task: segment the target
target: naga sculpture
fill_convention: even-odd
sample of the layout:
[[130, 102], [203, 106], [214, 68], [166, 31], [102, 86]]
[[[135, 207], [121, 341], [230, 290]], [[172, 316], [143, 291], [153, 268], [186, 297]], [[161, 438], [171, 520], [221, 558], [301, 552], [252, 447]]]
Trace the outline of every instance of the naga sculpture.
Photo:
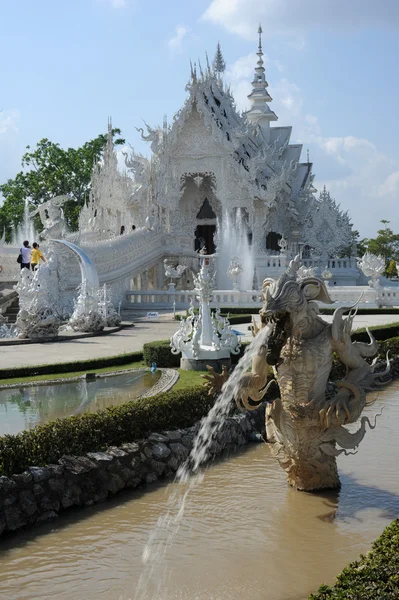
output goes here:
[[44, 240], [52, 238], [60, 238], [64, 236], [65, 222], [62, 211], [62, 204], [69, 199], [67, 195], [61, 195], [52, 198], [47, 201], [42, 203], [31, 215], [32, 217], [39, 213], [43, 227], [43, 231], [40, 234], [40, 238]]
[[[324, 283], [317, 277], [298, 278], [299, 260], [298, 256], [277, 281], [265, 280], [263, 290], [264, 304], [260, 313], [262, 326], [270, 329], [269, 337], [252, 360], [252, 372], [243, 374], [234, 393], [239, 410], [256, 408], [260, 402], [249, 403], [248, 398], [258, 402], [266, 393], [267, 365], [272, 365], [281, 396], [266, 406], [266, 435], [272, 451], [286, 472], [288, 482], [297, 489], [309, 491], [340, 487], [336, 458], [340, 454], [356, 448], [365, 435], [366, 424], [374, 428], [367, 417], [362, 417], [359, 430], [351, 434], [344, 426], [358, 420], [366, 404], [366, 392], [378, 388], [389, 371], [389, 364], [384, 372], [374, 373], [376, 361], [370, 363], [366, 361], [377, 353], [376, 342], [369, 331], [370, 343], [351, 342], [351, 328], [355, 312], [354, 307], [336, 309], [331, 325], [321, 319], [316, 301], [332, 303]], [[329, 383], [333, 352], [337, 353], [347, 370], [345, 378], [335, 384]], [[345, 318], [344, 313], [349, 311], [349, 315]]]

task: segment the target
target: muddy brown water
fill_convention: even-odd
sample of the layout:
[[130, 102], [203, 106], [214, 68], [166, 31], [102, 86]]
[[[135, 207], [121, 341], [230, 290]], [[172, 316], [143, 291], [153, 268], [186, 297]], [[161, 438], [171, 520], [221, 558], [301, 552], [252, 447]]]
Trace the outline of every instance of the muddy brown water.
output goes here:
[[[331, 584], [345, 565], [370, 549], [371, 543], [391, 520], [399, 515], [398, 438], [399, 416], [399, 383], [395, 383], [381, 393], [375, 404], [365, 412], [371, 416], [385, 406], [374, 431], [368, 431], [356, 455], [338, 459], [342, 488], [340, 492], [316, 495], [297, 492], [287, 487], [284, 474], [265, 445], [255, 445], [239, 454], [212, 465], [206, 471], [203, 483], [189, 496], [182, 524], [164, 559], [170, 573], [159, 595], [150, 584], [142, 599], [176, 600], [303, 600], [323, 582]], [[139, 577], [143, 570], [142, 553], [150, 532], [155, 527], [158, 517], [165, 514], [167, 502], [174, 483], [147, 490], [126, 493], [103, 505], [74, 511], [58, 520], [19, 534], [0, 542], [0, 599], [5, 600], [127, 600], [133, 598]]]

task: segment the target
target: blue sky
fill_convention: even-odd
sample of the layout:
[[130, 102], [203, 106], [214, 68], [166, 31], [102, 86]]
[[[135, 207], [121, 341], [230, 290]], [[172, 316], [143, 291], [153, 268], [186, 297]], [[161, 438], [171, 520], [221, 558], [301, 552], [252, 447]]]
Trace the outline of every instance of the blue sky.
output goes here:
[[0, 182], [13, 177], [20, 168], [20, 160], [26, 146], [46, 137], [65, 146], [77, 146], [106, 130], [107, 116], [112, 116], [114, 126], [120, 127], [124, 136], [138, 151], [148, 151], [135, 128], [145, 119], [150, 125], [161, 123], [164, 113], [171, 119], [186, 97], [184, 88], [189, 76], [189, 60], [205, 59], [205, 50], [213, 58], [216, 42], [220, 41], [227, 65], [225, 79], [230, 82], [239, 108], [244, 110], [255, 63], [258, 22], [262, 21], [266, 71], [273, 102], [271, 106], [279, 118], [278, 125], [293, 125], [292, 141], [304, 143], [303, 161], [309, 148], [318, 190], [326, 183], [333, 196], [350, 215], [361, 236], [374, 236], [382, 218], [389, 219], [394, 230], [399, 233], [399, 161], [397, 105], [399, 82], [397, 77], [399, 14], [399, 1], [387, 0], [379, 3], [369, 0], [180, 0], [0, 0]]

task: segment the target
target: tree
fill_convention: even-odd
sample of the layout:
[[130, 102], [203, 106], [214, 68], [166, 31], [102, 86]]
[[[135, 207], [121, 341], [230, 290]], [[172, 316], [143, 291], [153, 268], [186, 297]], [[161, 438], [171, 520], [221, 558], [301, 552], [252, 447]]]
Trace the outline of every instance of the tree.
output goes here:
[[[64, 149], [57, 143], [52, 142], [46, 138], [41, 140], [33, 151], [27, 145], [27, 151], [22, 158], [22, 166], [25, 170], [18, 173], [14, 179], [10, 179], [4, 184], [0, 186], [0, 191], [4, 197], [4, 202], [0, 209], [0, 230], [5, 227], [8, 241], [11, 236], [12, 229], [18, 225], [22, 219], [25, 199], [29, 198], [30, 206], [35, 207], [57, 195], [68, 195], [71, 199], [64, 204], [64, 213], [67, 224], [71, 230], [77, 230], [79, 213], [90, 192], [91, 176], [93, 165], [100, 160], [107, 138], [107, 134], [100, 134], [97, 138], [85, 143], [82, 147]], [[118, 138], [113, 142], [117, 145], [125, 144], [125, 139]], [[113, 136], [122, 134], [120, 130], [116, 128], [111, 130]]]
[[392, 259], [389, 263], [385, 270], [385, 273], [387, 277], [391, 279], [391, 278], [398, 277], [398, 273], [397, 266], [395, 260]]
[[389, 221], [383, 220], [380, 222], [385, 225], [385, 228], [377, 231], [377, 238], [363, 239], [361, 243], [362, 243], [366, 251], [376, 255], [380, 255], [384, 257], [387, 263], [392, 259], [399, 261], [399, 234], [394, 234], [392, 229], [388, 228]]

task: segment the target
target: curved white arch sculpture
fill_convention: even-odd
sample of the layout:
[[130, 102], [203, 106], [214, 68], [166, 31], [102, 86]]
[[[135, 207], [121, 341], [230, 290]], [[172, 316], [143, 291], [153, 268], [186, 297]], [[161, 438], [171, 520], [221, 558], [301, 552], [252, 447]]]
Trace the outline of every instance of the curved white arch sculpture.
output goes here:
[[65, 240], [61, 240], [51, 239], [50, 241], [63, 245], [72, 250], [78, 259], [81, 273], [82, 283], [86, 281], [86, 286], [92, 289], [99, 289], [100, 284], [99, 279], [98, 273], [96, 267], [88, 255], [78, 246], [72, 243]]

